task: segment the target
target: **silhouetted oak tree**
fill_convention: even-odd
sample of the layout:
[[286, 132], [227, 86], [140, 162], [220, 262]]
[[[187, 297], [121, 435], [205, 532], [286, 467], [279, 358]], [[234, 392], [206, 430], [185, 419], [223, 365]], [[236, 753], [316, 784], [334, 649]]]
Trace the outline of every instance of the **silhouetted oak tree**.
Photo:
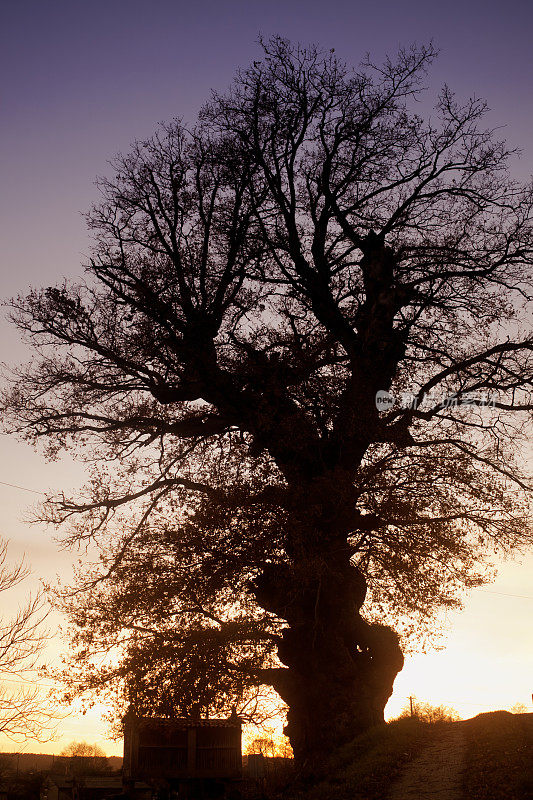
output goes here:
[[[228, 708], [236, 698], [250, 707], [256, 685], [273, 686], [289, 707], [287, 730], [297, 758], [332, 746], [379, 721], [403, 660], [398, 636], [386, 623], [391, 614], [427, 621], [441, 607], [457, 604], [459, 588], [483, 581], [487, 553], [528, 545], [526, 482], [518, 452], [530, 410], [533, 357], [527, 303], [531, 300], [532, 190], [510, 180], [506, 146], [480, 124], [486, 106], [474, 99], [462, 104], [445, 88], [429, 122], [412, 110], [433, 49], [402, 50], [396, 60], [351, 71], [335, 57], [276, 38], [264, 45], [264, 58], [239, 74], [229, 92], [211, 97], [193, 131], [174, 121], [115, 161], [113, 177], [99, 182], [104, 199], [88, 216], [96, 241], [85, 284], [45, 289], [13, 302], [13, 317], [43, 355], [30, 369], [21, 371], [5, 403], [14, 428], [55, 456], [62, 448], [79, 446], [94, 469], [87, 497], [50, 499], [43, 517], [57, 523], [71, 522], [71, 543], [97, 542], [102, 561], [80, 575], [77, 593], [63, 598], [72, 620], [79, 673], [72, 671], [74, 687], [93, 689], [122, 681], [125, 699], [141, 709], [168, 714]], [[121, 657], [101, 662], [94, 655], [117, 647]], [[376, 406], [380, 390], [396, 400]]]

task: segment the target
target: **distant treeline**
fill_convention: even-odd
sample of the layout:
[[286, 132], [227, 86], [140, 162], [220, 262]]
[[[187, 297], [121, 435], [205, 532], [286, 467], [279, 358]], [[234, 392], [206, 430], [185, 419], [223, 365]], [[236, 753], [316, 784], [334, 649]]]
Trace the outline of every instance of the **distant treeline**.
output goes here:
[[[71, 759], [64, 756], [46, 754], [24, 753], [0, 753], [0, 777], [4, 771], [12, 772], [14, 771], [25, 772], [59, 772]], [[114, 756], [109, 756], [106, 760], [111, 771], [120, 770], [122, 766], [122, 757]], [[86, 762], [94, 762], [94, 758], [88, 757]], [[76, 757], [79, 764], [81, 757]]]

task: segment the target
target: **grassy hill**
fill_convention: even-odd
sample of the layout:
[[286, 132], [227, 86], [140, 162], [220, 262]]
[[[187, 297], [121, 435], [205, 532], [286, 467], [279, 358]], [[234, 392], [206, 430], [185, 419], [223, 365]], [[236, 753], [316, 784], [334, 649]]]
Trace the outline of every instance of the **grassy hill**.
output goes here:
[[[431, 759], [424, 760], [424, 752], [432, 747], [438, 752], [440, 742], [447, 740], [453, 725], [455, 738], [459, 736], [461, 743], [460, 769], [457, 780], [463, 800], [533, 800], [533, 714], [513, 714], [503, 711], [497, 711], [464, 721], [429, 724], [413, 719], [398, 720], [370, 731], [358, 738], [338, 752], [328, 763], [322, 764], [311, 778], [277, 788], [269, 796], [286, 800], [387, 800], [394, 797], [395, 785], [407, 770], [427, 769], [428, 773], [433, 772]], [[442, 800], [448, 800], [443, 786]]]
[[503, 711], [482, 714], [463, 723], [467, 742], [463, 780], [464, 797], [479, 800], [533, 800], [533, 714], [513, 714]]

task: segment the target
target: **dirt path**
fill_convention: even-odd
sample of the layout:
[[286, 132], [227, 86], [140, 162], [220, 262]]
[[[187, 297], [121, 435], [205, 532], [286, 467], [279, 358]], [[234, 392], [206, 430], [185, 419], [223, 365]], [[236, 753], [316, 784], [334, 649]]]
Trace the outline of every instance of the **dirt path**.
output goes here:
[[393, 785], [389, 800], [461, 800], [462, 796], [461, 785], [463, 768], [464, 740], [464, 731], [461, 723], [455, 723], [447, 726], [439, 735], [437, 739], [424, 750], [420, 756], [407, 766], [404, 775]]

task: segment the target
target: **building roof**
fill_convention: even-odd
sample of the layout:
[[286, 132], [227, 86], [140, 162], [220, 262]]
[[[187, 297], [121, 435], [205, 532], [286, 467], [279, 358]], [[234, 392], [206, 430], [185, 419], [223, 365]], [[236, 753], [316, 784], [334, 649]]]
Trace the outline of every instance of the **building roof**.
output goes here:
[[160, 717], [139, 717], [131, 715], [125, 719], [125, 723], [132, 722], [141, 727], [147, 727], [151, 725], [164, 726], [175, 728], [204, 727], [217, 727], [221, 728], [236, 727], [241, 727], [242, 722], [237, 716], [224, 719], [216, 718], [203, 719], [181, 718], [174, 718], [172, 719]]

